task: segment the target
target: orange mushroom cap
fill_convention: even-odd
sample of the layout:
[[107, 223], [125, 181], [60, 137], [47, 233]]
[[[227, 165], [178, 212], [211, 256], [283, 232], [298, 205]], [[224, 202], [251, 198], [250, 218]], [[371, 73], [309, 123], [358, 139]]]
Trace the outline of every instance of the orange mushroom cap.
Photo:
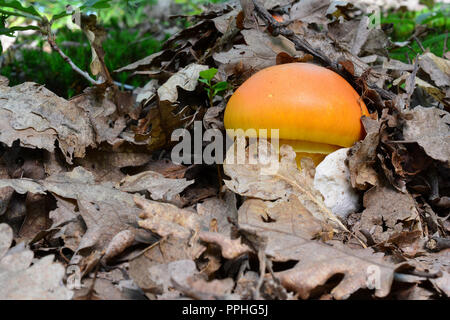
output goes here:
[[231, 97], [226, 107], [224, 118], [225, 129], [267, 129], [270, 137], [270, 129], [279, 129], [280, 144], [290, 144], [299, 156], [309, 156], [318, 164], [325, 156], [341, 147], [349, 147], [364, 136], [364, 130], [360, 119], [362, 115], [369, 115], [367, 108], [358, 94], [346, 80], [336, 73], [323, 67], [306, 63], [290, 63], [266, 68], [256, 73], [242, 84]]

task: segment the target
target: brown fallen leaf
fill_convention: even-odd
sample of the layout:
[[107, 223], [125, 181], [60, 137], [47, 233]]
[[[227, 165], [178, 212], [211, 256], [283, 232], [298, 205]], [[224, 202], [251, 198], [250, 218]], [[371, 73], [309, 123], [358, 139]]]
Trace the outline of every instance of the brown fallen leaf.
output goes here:
[[202, 202], [197, 204], [197, 211], [200, 217], [203, 231], [214, 231], [222, 234], [229, 235], [231, 234], [231, 224], [229, 220], [236, 221], [237, 217], [236, 199], [235, 194], [229, 191], [226, 191], [221, 199], [215, 197], [207, 198]]
[[138, 174], [126, 177], [116, 185], [117, 189], [127, 192], [137, 192], [146, 190], [150, 193], [150, 197], [154, 200], [163, 200], [166, 202], [170, 202], [186, 188], [195, 182], [194, 180], [188, 180], [184, 178], [180, 179], [170, 179], [166, 178], [160, 173], [152, 171], [144, 171]]
[[384, 260], [383, 254], [375, 253], [370, 248], [362, 249], [351, 249], [339, 243], [330, 244], [308, 241], [297, 245], [295, 255], [299, 261], [293, 268], [285, 271], [277, 272], [276, 275], [287, 289], [297, 292], [301, 298], [306, 299], [310, 296], [312, 290], [319, 286], [323, 285], [333, 276], [339, 274], [344, 276], [342, 280], [332, 289], [331, 294], [335, 299], [346, 299], [360, 288], [366, 288], [375, 289], [375, 296], [379, 297], [383, 297], [389, 294], [394, 275], [395, 266]]
[[416, 208], [414, 199], [411, 195], [403, 193], [387, 185], [381, 185], [372, 188], [365, 193], [363, 200], [363, 204], [365, 209], [362, 213], [360, 221], [355, 230], [363, 229], [368, 231], [371, 235], [376, 243], [387, 241], [391, 236], [405, 231], [422, 230], [419, 214]]
[[61, 197], [76, 200], [79, 208], [79, 213], [75, 214], [81, 216], [87, 226], [87, 230], [82, 239], [77, 250], [90, 247], [94, 247], [99, 250], [103, 250], [114, 236], [122, 230], [133, 229], [136, 224], [137, 218], [140, 211], [135, 205], [132, 195], [113, 188], [112, 184], [108, 183], [99, 184], [95, 182], [93, 174], [81, 167], [77, 167], [71, 172], [56, 174], [43, 180], [15, 179], [0, 180], [0, 187], [5, 186], [10, 186], [14, 188], [16, 192], [23, 194], [29, 192], [43, 194], [47, 191], [51, 192]]
[[126, 126], [126, 122], [125, 118], [119, 115], [119, 111], [117, 105], [114, 103], [113, 98], [114, 93], [112, 89], [108, 89], [103, 92], [99, 92], [94, 88], [90, 88], [85, 91], [87, 92], [74, 97], [69, 101], [85, 111], [88, 116], [93, 127], [95, 137], [95, 141], [99, 144], [104, 141], [105, 141], [112, 145], [121, 140], [119, 136]]
[[201, 232], [199, 235], [200, 240], [209, 243], [215, 244], [221, 247], [221, 253], [224, 258], [229, 259], [234, 259], [246, 253], [252, 252], [251, 248], [245, 244], [241, 243], [241, 238], [232, 240], [228, 236], [215, 232]]
[[[335, 227], [342, 230], [347, 229], [325, 205], [321, 193], [314, 188], [313, 183], [314, 169], [312, 161], [306, 161], [302, 166], [303, 170], [299, 171], [295, 160], [296, 155], [291, 146], [283, 145], [280, 149], [281, 159], [277, 170], [265, 173], [261, 172], [262, 168], [260, 164], [250, 164], [249, 157], [253, 156], [247, 147], [245, 164], [233, 164], [234, 160], [229, 161], [225, 160], [224, 169], [225, 174], [231, 178], [231, 180], [224, 180], [225, 184], [230, 190], [243, 196], [258, 198], [264, 200], [272, 200], [290, 201], [292, 195], [298, 198], [298, 209], [307, 212], [317, 219], [326, 223], [331, 223]], [[229, 160], [233, 155], [233, 147], [226, 153]]]
[[147, 200], [138, 196], [133, 196], [137, 206], [144, 210], [140, 215], [141, 220], [138, 221], [139, 226], [152, 231], [163, 237], [172, 236], [184, 239], [188, 239], [195, 234], [199, 232], [200, 226], [200, 221], [199, 217], [195, 211], [185, 209], [181, 209], [171, 204]]
[[350, 172], [350, 179], [353, 187], [357, 189], [364, 190], [368, 189], [370, 186], [374, 186], [378, 184], [378, 175], [373, 166], [375, 163], [377, 158], [377, 154], [376, 150], [380, 141], [380, 136], [379, 132], [381, 123], [379, 121], [364, 117], [362, 119], [366, 133], [366, 137], [362, 141], [358, 141], [350, 150], [348, 156], [348, 165]]
[[[346, 299], [359, 288], [367, 288], [368, 284], [367, 280], [371, 269], [376, 268], [378, 285], [375, 295], [381, 297], [388, 295], [393, 278], [394, 266], [384, 261], [383, 254], [375, 254], [372, 249], [351, 249], [337, 242], [326, 243], [314, 239], [322, 232], [323, 224], [309, 215], [301, 214], [282, 204], [278, 208], [275, 202], [272, 209], [260, 200], [247, 200], [239, 210], [239, 227], [247, 233], [255, 233], [265, 239], [265, 254], [275, 261], [299, 261], [294, 268], [275, 273], [284, 287], [297, 293], [304, 299], [308, 298], [315, 288], [322, 285], [333, 276], [339, 274], [344, 274], [344, 279], [330, 292], [335, 299]], [[298, 207], [294, 202], [291, 207]], [[293, 197], [291, 201], [295, 201]]]
[[0, 91], [0, 126], [2, 130], [0, 137], [0, 141], [11, 147], [15, 140], [20, 140], [20, 145], [26, 147], [44, 149], [54, 153], [55, 141], [58, 141], [59, 147], [63, 153], [68, 163], [72, 163], [73, 157], [84, 157], [87, 146], [95, 146], [94, 134], [88, 116], [78, 107], [73, 103], [57, 96], [42, 86], [31, 82], [27, 82], [13, 87], [3, 87]]
[[214, 59], [219, 66], [219, 70], [230, 76], [235, 72], [236, 67], [243, 69], [243, 81], [257, 71], [276, 64], [277, 53], [285, 52], [292, 56], [295, 56], [302, 53], [295, 51], [294, 44], [282, 36], [272, 37], [258, 30], [251, 29], [241, 31], [247, 45], [239, 44], [234, 46], [231, 50], [224, 52], [220, 52], [213, 55]]
[[157, 89], [158, 103], [150, 108], [146, 117], [139, 120], [139, 124], [133, 130], [135, 134], [134, 139], [137, 143], [146, 144], [148, 149], [152, 151], [159, 149], [171, 141], [171, 137], [172, 133], [175, 129], [184, 127], [190, 124], [195, 118], [196, 113], [191, 109], [191, 105], [184, 105], [179, 103], [178, 98], [178, 90], [182, 89], [188, 92], [194, 91], [198, 83], [199, 73], [209, 68], [205, 65], [192, 63], [171, 76], [166, 82]]
[[426, 52], [418, 57], [419, 65], [425, 72], [429, 74], [430, 77], [437, 87], [450, 87], [450, 61], [439, 57], [430, 52]]
[[34, 253], [20, 244], [10, 249], [13, 237], [12, 230], [7, 224], [0, 224], [0, 288], [0, 299], [11, 300], [34, 300], [38, 299], [45, 300], [70, 300], [73, 294], [71, 290], [67, 289], [64, 285], [62, 281], [65, 274], [65, 269], [61, 264], [53, 262], [55, 256], [49, 255], [39, 259], [33, 260]]
[[410, 118], [405, 123], [403, 130], [404, 139], [408, 141], [415, 141], [424, 149], [428, 156], [444, 163], [448, 166], [450, 166], [450, 114], [446, 111], [435, 108], [427, 108], [419, 106], [412, 110], [403, 112]]

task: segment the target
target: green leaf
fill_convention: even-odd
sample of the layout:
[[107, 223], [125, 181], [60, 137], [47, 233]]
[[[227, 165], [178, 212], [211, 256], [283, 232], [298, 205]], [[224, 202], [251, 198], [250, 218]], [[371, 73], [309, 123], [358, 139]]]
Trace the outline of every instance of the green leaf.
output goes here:
[[208, 80], [212, 80], [218, 71], [216, 68], [210, 68], [210, 69], [202, 71], [199, 73], [200, 77], [205, 79]]
[[0, 14], [3, 14], [7, 16], [5, 17], [14, 16], [23, 17], [27, 18], [29, 16], [27, 15], [21, 14], [17, 12], [2, 10], [0, 8]]
[[199, 78], [198, 81], [204, 83], [209, 86], [210, 86], [210, 81], [206, 79], [202, 78]]
[[32, 6], [26, 7], [22, 6], [22, 5], [19, 1], [15, 0], [0, 0], [0, 7], [2, 7], [11, 8], [28, 14], [32, 16], [36, 19], [36, 18], [40, 19], [42, 17], [41, 16], [37, 10]]
[[52, 21], [55, 21], [62, 18], [73, 14], [71, 13], [66, 12], [68, 11], [63, 11], [57, 14], [52, 17]]
[[93, 8], [99, 9], [102, 8], [109, 8], [110, 6], [109, 2], [112, 0], [87, 0], [80, 8], [80, 9]]
[[212, 88], [215, 92], [219, 92], [222, 91], [227, 90], [229, 85], [228, 82], [227, 82], [224, 81], [220, 82], [212, 86]]

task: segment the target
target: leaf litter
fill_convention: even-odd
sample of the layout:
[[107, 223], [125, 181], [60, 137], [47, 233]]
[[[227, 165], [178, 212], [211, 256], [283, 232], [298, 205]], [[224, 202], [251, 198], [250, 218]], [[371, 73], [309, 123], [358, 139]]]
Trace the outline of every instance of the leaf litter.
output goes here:
[[[439, 57], [427, 51], [421, 53], [409, 64], [388, 58], [386, 48], [392, 44], [384, 29], [368, 29], [365, 3], [334, 1], [244, 1], [219, 4], [192, 18], [195, 23], [170, 37], [161, 51], [115, 71], [150, 77], [146, 86], [124, 93], [115, 87], [105, 66], [102, 42], [107, 33], [101, 27], [86, 30], [94, 54], [90, 71], [106, 80], [107, 85], [95, 85], [71, 100], [62, 99], [38, 84], [28, 83], [9, 88], [7, 78], [0, 81], [0, 293], [3, 298], [37, 299], [306, 299], [325, 298], [342, 299], [372, 296], [377, 298], [428, 299], [444, 298], [449, 296], [450, 169], [449, 96], [450, 81], [448, 52]], [[346, 160], [352, 187], [358, 191], [361, 208], [344, 219], [336, 217], [326, 205], [320, 192], [314, 188], [314, 164], [305, 159], [302, 172], [297, 169], [294, 151], [282, 145], [279, 171], [263, 175], [257, 165], [224, 164], [223, 168], [199, 164], [189, 166], [171, 162], [172, 132], [180, 127], [192, 131], [194, 120], [202, 121], [204, 128], [223, 130], [223, 111], [232, 89], [210, 100], [198, 79], [200, 72], [213, 67], [219, 69], [214, 80], [228, 82], [234, 89], [259, 69], [293, 61], [314, 63], [330, 68], [345, 77], [361, 96], [372, 114], [362, 119], [367, 136], [349, 149]], [[81, 271], [81, 288], [70, 288], [70, 271], [75, 267]], [[284, 21], [276, 21], [271, 14], [279, 15]], [[399, 281], [409, 286], [394, 286]]]

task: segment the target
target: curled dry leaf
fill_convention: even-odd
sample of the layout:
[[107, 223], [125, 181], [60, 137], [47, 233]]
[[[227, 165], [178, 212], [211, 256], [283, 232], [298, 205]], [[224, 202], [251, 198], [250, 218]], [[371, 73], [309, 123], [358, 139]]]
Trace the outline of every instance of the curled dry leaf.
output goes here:
[[327, 17], [332, 16], [339, 10], [339, 7], [345, 7], [352, 6], [347, 1], [315, 0], [303, 0], [305, 1], [298, 2], [293, 5], [290, 11], [290, 20], [299, 20], [305, 23], [311, 24], [312, 23], [323, 24], [325, 25], [333, 21]]
[[103, 257], [104, 260], [107, 261], [117, 256], [130, 246], [132, 245], [135, 239], [135, 233], [130, 230], [123, 230], [115, 235], [111, 240], [105, 250], [105, 253]]
[[[245, 164], [234, 164], [233, 160], [229, 161], [225, 160], [224, 169], [225, 174], [231, 178], [231, 180], [224, 180], [227, 187], [234, 192], [241, 195], [266, 200], [271, 200], [290, 201], [292, 195], [299, 199], [298, 206], [311, 214], [315, 218], [327, 223], [332, 223], [337, 229], [346, 230], [346, 229], [334, 214], [327, 208], [323, 202], [322, 195], [314, 188], [313, 183], [314, 170], [312, 161], [308, 162], [302, 163], [303, 170], [299, 171], [295, 160], [296, 155], [291, 146], [284, 145], [280, 148], [281, 160], [278, 164], [278, 170], [263, 172], [260, 164], [250, 164], [250, 157], [255, 157], [247, 147], [246, 154]], [[227, 153], [227, 159], [234, 157], [234, 148], [232, 147]], [[258, 155], [261, 157], [262, 153]]]
[[404, 139], [408, 141], [415, 141], [424, 149], [428, 156], [434, 159], [442, 162], [449, 166], [450, 164], [450, 114], [446, 111], [435, 108], [426, 108], [419, 106], [411, 110], [409, 110], [404, 112], [408, 119], [405, 123], [403, 130]]
[[426, 53], [418, 57], [419, 65], [425, 72], [429, 74], [430, 78], [432, 79], [436, 86], [441, 87], [450, 87], [450, 61], [439, 57], [430, 52]]
[[[375, 288], [375, 296], [380, 297], [384, 297], [389, 294], [394, 275], [394, 266], [384, 260], [382, 253], [374, 253], [370, 248], [362, 249], [351, 249], [345, 246], [340, 243], [336, 243], [332, 245], [319, 242], [310, 241], [298, 246], [296, 256], [299, 261], [292, 269], [276, 273], [283, 286], [298, 293], [301, 298], [306, 299], [310, 296], [312, 290], [319, 286], [323, 285], [333, 276], [339, 274], [344, 275], [343, 279], [331, 290], [331, 294], [336, 300], [345, 299], [361, 288]], [[377, 283], [370, 283], [375, 280]]]
[[401, 192], [387, 185], [380, 185], [373, 188], [366, 192], [363, 200], [363, 204], [366, 209], [362, 213], [359, 228], [369, 231], [376, 243], [386, 241], [393, 235], [403, 231], [416, 230], [421, 230], [421, 226], [419, 218], [419, 214], [415, 206], [415, 202], [412, 196]]
[[238, 69], [244, 74], [245, 79], [255, 72], [262, 69], [276, 64], [277, 55], [282, 52], [286, 52], [291, 56], [295, 56], [302, 53], [296, 51], [292, 42], [281, 36], [273, 37], [258, 30], [251, 29], [241, 31], [247, 45], [241, 44], [235, 45], [231, 50], [224, 52], [220, 52], [213, 55], [214, 59], [219, 65], [219, 70], [230, 76]]
[[233, 240], [226, 236], [222, 234], [215, 232], [201, 232], [199, 235], [200, 240], [208, 243], [212, 243], [217, 245], [221, 247], [221, 252], [223, 257], [227, 259], [234, 259], [245, 253], [252, 252], [252, 249], [245, 244], [241, 243], [241, 238]]
[[350, 172], [350, 179], [353, 187], [357, 189], [364, 190], [368, 189], [370, 186], [374, 186], [378, 184], [378, 175], [373, 166], [375, 164], [377, 157], [377, 151], [376, 151], [380, 141], [380, 122], [363, 116], [362, 121], [366, 132], [366, 136], [363, 141], [358, 141], [350, 150], [348, 156], [348, 165]]
[[145, 171], [135, 175], [125, 177], [116, 187], [120, 190], [127, 192], [137, 192], [145, 190], [149, 192], [152, 199], [157, 200], [171, 201], [172, 200], [187, 187], [195, 182], [195, 180], [188, 180], [184, 178], [180, 179], [170, 179], [166, 178], [160, 173], [152, 171]]
[[6, 224], [0, 224], [0, 299], [15, 299], [68, 300], [72, 298], [73, 293], [63, 285], [62, 281], [65, 274], [65, 269], [61, 264], [53, 262], [55, 256], [49, 255], [41, 259], [33, 261], [33, 252], [20, 245], [9, 249], [12, 242], [13, 236], [12, 229]]
[[86, 112], [92, 124], [95, 134], [95, 139], [98, 144], [105, 141], [112, 145], [119, 140], [119, 136], [126, 126], [125, 118], [120, 116], [116, 104], [112, 101], [114, 100], [112, 96], [114, 94], [113, 90], [108, 89], [104, 92], [96, 92], [95, 89], [89, 88], [86, 92], [71, 99], [70, 101]]
[[135, 133], [134, 141], [139, 142], [146, 142], [148, 150], [155, 150], [159, 149], [168, 143], [171, 139], [172, 132], [176, 129], [184, 127], [188, 125], [193, 121], [195, 114], [189, 105], [183, 107], [179, 111], [178, 92], [179, 88], [189, 92], [194, 91], [198, 83], [199, 72], [206, 70], [208, 66], [193, 63], [180, 70], [169, 78], [164, 84], [157, 89], [157, 93], [159, 100], [157, 105], [151, 107], [146, 118], [140, 120], [138, 126], [134, 129]]
[[221, 199], [214, 197], [208, 198], [201, 203], [197, 204], [197, 211], [201, 221], [203, 231], [212, 231], [227, 235], [231, 235], [231, 225], [229, 220], [236, 221], [237, 217], [236, 196], [231, 191], [227, 190]]
[[100, 250], [104, 249], [112, 238], [120, 231], [133, 228], [131, 226], [135, 225], [140, 210], [135, 205], [132, 195], [113, 188], [112, 184], [107, 183], [101, 184], [96, 183], [94, 175], [81, 167], [77, 167], [71, 172], [55, 174], [43, 180], [15, 179], [0, 180], [0, 187], [7, 186], [13, 187], [16, 192], [23, 194], [27, 192], [44, 194], [48, 191], [61, 197], [76, 200], [79, 208], [79, 213], [87, 226], [87, 230], [83, 237], [79, 246], [78, 250], [89, 247], [94, 247]]
[[181, 209], [171, 204], [147, 200], [135, 195], [134, 200], [139, 207], [143, 209], [143, 211], [140, 215], [141, 220], [138, 223], [140, 227], [153, 231], [163, 237], [172, 236], [185, 239], [189, 239], [194, 234], [198, 233], [200, 226], [199, 216], [195, 212], [185, 209]]
[[73, 103], [57, 96], [42, 86], [31, 82], [27, 82], [13, 87], [2, 87], [0, 91], [0, 125], [2, 129], [0, 133], [0, 141], [10, 146], [16, 140], [20, 140], [20, 145], [26, 147], [44, 149], [54, 153], [55, 141], [58, 141], [59, 147], [63, 153], [68, 163], [72, 163], [73, 157], [83, 157], [87, 147], [95, 145], [94, 134], [88, 116], [78, 107]]

